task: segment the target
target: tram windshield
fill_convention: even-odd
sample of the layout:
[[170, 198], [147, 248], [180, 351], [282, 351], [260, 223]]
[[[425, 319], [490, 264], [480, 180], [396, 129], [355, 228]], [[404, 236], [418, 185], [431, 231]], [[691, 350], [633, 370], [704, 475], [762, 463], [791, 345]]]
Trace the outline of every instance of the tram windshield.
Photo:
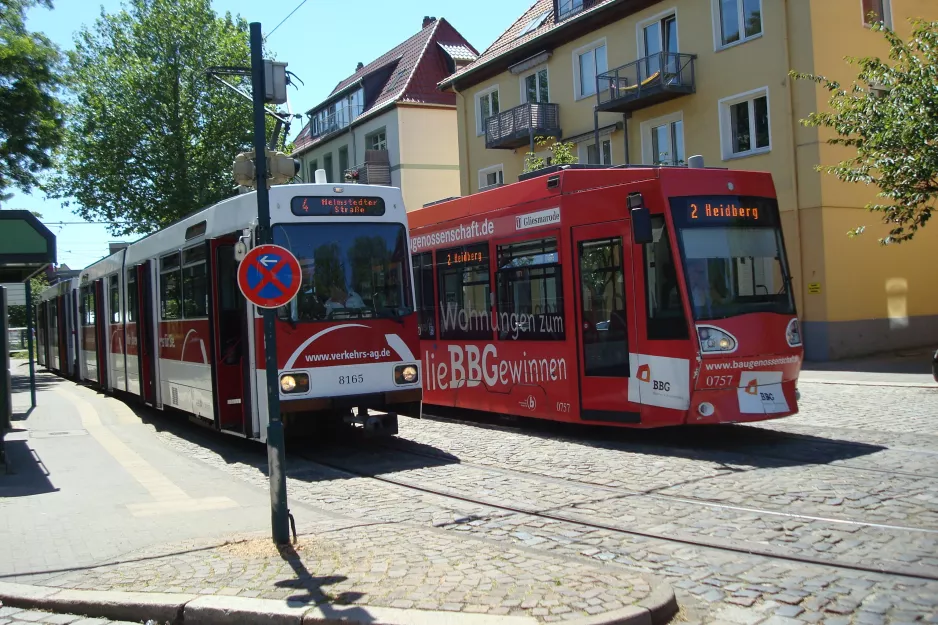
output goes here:
[[302, 271], [302, 283], [297, 297], [277, 312], [279, 318], [296, 322], [373, 318], [399, 319], [413, 311], [408, 265], [409, 257], [404, 225], [391, 223], [316, 223], [312, 224], [286, 224], [273, 226], [273, 242], [288, 249], [298, 258]]
[[692, 309], [696, 320], [711, 320], [758, 312], [795, 314], [789, 271], [783, 243], [777, 203], [774, 199], [731, 196], [672, 198], [671, 206]]

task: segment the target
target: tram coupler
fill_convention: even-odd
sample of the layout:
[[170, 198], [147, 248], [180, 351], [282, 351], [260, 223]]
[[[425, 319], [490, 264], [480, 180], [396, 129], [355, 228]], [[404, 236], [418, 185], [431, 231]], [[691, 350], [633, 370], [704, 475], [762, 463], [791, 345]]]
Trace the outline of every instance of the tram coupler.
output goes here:
[[365, 436], [369, 438], [374, 438], [392, 436], [397, 435], [399, 431], [398, 424], [398, 415], [393, 413], [383, 413], [371, 410], [357, 408], [344, 418], [347, 423], [359, 425], [363, 428]]

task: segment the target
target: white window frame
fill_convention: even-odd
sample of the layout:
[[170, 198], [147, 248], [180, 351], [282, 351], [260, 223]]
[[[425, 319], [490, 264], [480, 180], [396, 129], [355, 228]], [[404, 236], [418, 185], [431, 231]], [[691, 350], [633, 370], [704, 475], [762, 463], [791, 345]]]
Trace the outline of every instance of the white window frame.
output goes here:
[[678, 25], [676, 34], [678, 51], [680, 51], [680, 23], [678, 19], [678, 11], [676, 6], [640, 21], [636, 25], [637, 59], [645, 58], [645, 28], [655, 23], [660, 23], [664, 19], [673, 15]]
[[736, 0], [740, 9], [740, 39], [736, 41], [724, 45], [722, 39], [721, 0], [711, 0], [714, 43], [714, 51], [716, 52], [734, 47], [760, 38], [764, 35], [765, 25], [764, 0], [759, 0], [760, 15], [762, 23], [762, 28], [760, 32], [749, 37], [745, 37], [745, 18], [742, 10], [743, 6], [742, 4], [743, 0]]
[[586, 95], [580, 94], [580, 67], [579, 58], [581, 55], [604, 46], [606, 57], [606, 62], [607, 72], [609, 67], [608, 58], [608, 48], [605, 37], [573, 50], [572, 55], [573, 73], [574, 83], [574, 100], [577, 101], [596, 96], [596, 92]]
[[[484, 121], [481, 117], [481, 99], [485, 96], [499, 91], [499, 87], [497, 84], [477, 92], [474, 99], [475, 105], [475, 114], [477, 130], [477, 136], [481, 136], [485, 134], [485, 130]], [[501, 97], [499, 93], [500, 108], [499, 113], [501, 112]]]
[[[772, 121], [771, 106], [771, 100], [768, 85], [747, 92], [721, 99], [718, 103], [720, 131], [722, 157], [724, 161], [753, 156], [770, 152], [772, 148], [772, 134], [771, 125]], [[769, 143], [767, 147], [753, 148], [746, 152], [736, 153], [732, 152], [732, 125], [730, 107], [733, 105], [754, 100], [761, 96], [766, 96], [766, 107], [769, 129]], [[751, 136], [752, 146], [755, 142], [755, 116], [750, 114]]]
[[[592, 137], [577, 144], [577, 151], [578, 161], [584, 164], [588, 164], [588, 148], [595, 145], [595, 139]], [[612, 157], [612, 133], [600, 135], [599, 140], [600, 144], [598, 153], [600, 160], [599, 164], [606, 165], [611, 165], [613, 164], [612, 160], [608, 163], [603, 162], [604, 156], [602, 149], [602, 143], [608, 141], [610, 144], [610, 160]]]
[[499, 164], [491, 166], [479, 170], [478, 175], [479, 191], [483, 190], [492, 187], [499, 185], [498, 181], [495, 185], [487, 185], [485, 179], [488, 174], [499, 172], [501, 173], [501, 184], [504, 184], [504, 169], [503, 164]]
[[685, 164], [687, 157], [687, 151], [686, 136], [683, 131], [683, 111], [679, 111], [674, 113], [662, 116], [642, 122], [640, 125], [640, 129], [642, 156], [642, 163], [650, 165], [655, 162], [653, 151], [652, 129], [664, 125], [668, 125], [672, 123], [680, 121], [682, 124], [682, 136], [685, 152]]
[[549, 69], [546, 63], [543, 63], [519, 76], [520, 101], [522, 104], [526, 103], [526, 88], [525, 84], [526, 78], [532, 75], [535, 75], [543, 70], [547, 70], [547, 79], [548, 101], [549, 103], [551, 100], [550, 95], [550, 76]]
[[[388, 148], [387, 128], [384, 126], [366, 134], [365, 139], [365, 149], [367, 150], [376, 149], [380, 150], [381, 149], [387, 150]], [[372, 148], [370, 144], [372, 139], [379, 134], [384, 134], [384, 148]]]
[[[893, 24], [892, 6], [891, 5], [892, 0], [883, 0], [883, 21], [886, 27], [892, 28]], [[860, 0], [861, 24], [866, 28], [871, 28], [871, 24], [866, 22], [866, 16], [863, 4], [863, 0]]]

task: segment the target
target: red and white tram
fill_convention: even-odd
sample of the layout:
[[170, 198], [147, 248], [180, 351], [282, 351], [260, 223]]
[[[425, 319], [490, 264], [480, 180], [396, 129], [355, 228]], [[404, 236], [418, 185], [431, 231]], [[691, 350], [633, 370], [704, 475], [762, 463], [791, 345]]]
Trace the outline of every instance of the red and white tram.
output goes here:
[[[254, 245], [257, 200], [253, 191], [221, 202], [139, 240], [84, 269], [79, 278], [54, 285], [43, 292], [39, 308], [40, 348], [50, 369], [107, 390], [128, 393], [157, 408], [172, 407], [225, 432], [265, 441], [267, 414], [263, 321], [259, 310], [244, 299], [236, 280], [239, 254]], [[358, 421], [371, 430], [386, 434], [397, 433], [397, 415], [420, 417], [422, 396], [416, 316], [414, 312], [406, 213], [400, 189], [367, 185], [296, 184], [271, 187], [270, 199], [273, 242], [291, 251], [301, 264], [301, 287], [296, 297], [277, 311], [276, 329], [281, 408], [287, 432], [313, 420]]]
[[640, 427], [756, 421], [797, 413], [797, 382], [803, 351], [773, 183], [768, 173], [705, 168], [568, 166], [547, 168], [521, 177], [519, 182], [436, 203], [409, 214], [424, 378], [424, 402], [432, 405], [572, 422]]

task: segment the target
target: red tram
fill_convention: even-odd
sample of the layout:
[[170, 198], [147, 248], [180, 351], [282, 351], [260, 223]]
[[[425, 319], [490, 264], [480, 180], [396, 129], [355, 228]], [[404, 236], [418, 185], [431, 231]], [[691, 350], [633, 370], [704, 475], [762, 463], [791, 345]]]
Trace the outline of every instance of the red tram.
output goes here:
[[[255, 241], [256, 199], [253, 191], [221, 202], [139, 240], [84, 269], [78, 278], [56, 284], [43, 291], [37, 313], [40, 362], [50, 369], [105, 390], [128, 393], [157, 408], [172, 407], [224, 432], [265, 441], [267, 414], [263, 321], [258, 309], [245, 300], [235, 280], [239, 259]], [[288, 249], [300, 261], [301, 285], [296, 298], [277, 310], [276, 326], [281, 408], [287, 432], [311, 421], [358, 421], [374, 433], [397, 434], [397, 415], [420, 417], [422, 396], [416, 315], [414, 311], [406, 213], [400, 189], [370, 185], [297, 184], [271, 187], [270, 198], [273, 243]]]
[[768, 173], [705, 168], [568, 166], [548, 168], [522, 176], [520, 182], [433, 204], [409, 214], [424, 380], [424, 402], [432, 405], [572, 422], [640, 427], [741, 422], [782, 417], [797, 413], [797, 382], [803, 350], [773, 182]]

